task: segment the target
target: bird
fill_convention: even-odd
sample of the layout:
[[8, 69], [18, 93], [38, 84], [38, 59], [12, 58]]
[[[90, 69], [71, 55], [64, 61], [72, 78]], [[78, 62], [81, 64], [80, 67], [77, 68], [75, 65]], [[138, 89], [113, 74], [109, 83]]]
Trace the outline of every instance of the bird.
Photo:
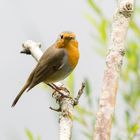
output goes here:
[[61, 33], [57, 39], [43, 54], [39, 60], [36, 66], [31, 73], [28, 78], [21, 90], [14, 100], [12, 104], [12, 107], [14, 107], [17, 103], [20, 98], [25, 91], [27, 91], [27, 92], [40, 83], [43, 82], [47, 83], [47, 84], [52, 87], [55, 85], [52, 83], [57, 82], [63, 80], [68, 76], [71, 74], [71, 73], [75, 68], [78, 63], [79, 57], [80, 55], [78, 47], [78, 41], [77, 41], [75, 33], [70, 31], [65, 31]]

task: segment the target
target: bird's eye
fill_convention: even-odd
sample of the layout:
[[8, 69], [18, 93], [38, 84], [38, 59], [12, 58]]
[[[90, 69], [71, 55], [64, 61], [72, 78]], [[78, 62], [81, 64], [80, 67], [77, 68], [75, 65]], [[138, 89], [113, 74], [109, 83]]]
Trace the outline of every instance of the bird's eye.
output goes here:
[[63, 35], [60, 35], [60, 38], [63, 39]]

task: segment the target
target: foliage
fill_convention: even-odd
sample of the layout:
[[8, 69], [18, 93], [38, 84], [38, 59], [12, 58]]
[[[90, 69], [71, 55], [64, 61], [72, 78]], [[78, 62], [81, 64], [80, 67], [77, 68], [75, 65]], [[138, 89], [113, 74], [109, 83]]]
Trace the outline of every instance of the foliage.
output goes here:
[[[139, 135], [140, 113], [139, 109], [140, 95], [140, 61], [139, 63], [140, 57], [140, 45], [139, 47], [140, 41], [140, 27], [139, 23], [136, 18], [139, 13], [140, 15], [140, 10], [138, 2], [136, 5], [136, 10], [132, 21], [131, 21], [127, 38], [126, 47], [126, 54], [124, 60], [121, 76], [120, 75], [121, 80], [120, 83], [119, 96], [121, 96], [117, 101], [118, 104], [121, 104], [122, 108], [118, 108], [117, 110], [121, 110], [121, 114], [116, 113], [114, 119], [113, 132], [112, 139], [115, 140], [119, 140], [123, 139], [132, 140], [136, 139]], [[108, 45], [108, 30], [110, 29], [111, 21], [107, 17], [106, 13], [101, 7], [98, 3], [97, 1], [91, 0], [87, 0], [87, 2], [91, 9], [92, 9], [92, 13], [86, 13], [85, 15], [87, 19], [91, 24], [93, 27], [93, 31], [97, 33], [92, 36], [93, 41], [98, 43], [98, 47], [94, 48], [100, 56], [101, 55], [104, 59]], [[75, 120], [81, 125], [82, 133], [90, 140], [92, 139], [91, 132], [93, 129], [94, 124], [95, 120], [94, 114], [95, 108], [93, 105], [93, 102], [91, 92], [91, 87], [90, 83], [87, 79], [86, 82], [86, 98], [85, 102], [89, 105], [83, 107], [79, 106], [75, 109], [77, 109], [77, 115], [75, 116]], [[103, 0], [101, 1], [105, 1], [107, 0]]]
[[34, 138], [34, 136], [32, 132], [28, 129], [25, 130], [28, 140], [41, 140], [41, 137], [39, 136], [36, 137], [38, 138]]

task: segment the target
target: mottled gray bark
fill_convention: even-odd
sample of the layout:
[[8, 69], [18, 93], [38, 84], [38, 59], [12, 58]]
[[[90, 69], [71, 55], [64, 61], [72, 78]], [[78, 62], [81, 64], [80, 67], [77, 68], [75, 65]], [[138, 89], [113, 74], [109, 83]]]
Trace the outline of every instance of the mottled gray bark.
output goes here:
[[134, 0], [121, 0], [118, 2], [118, 6], [113, 18], [111, 38], [108, 54], [106, 58], [106, 69], [105, 67], [103, 82], [102, 89], [99, 102], [99, 109], [96, 116], [96, 122], [94, 132], [93, 140], [109, 140], [110, 138], [111, 133], [112, 119], [114, 114], [116, 98], [120, 73], [123, 60], [123, 57], [125, 53], [125, 49], [124, 45], [128, 28], [129, 23], [131, 16], [133, 12], [134, 6]]

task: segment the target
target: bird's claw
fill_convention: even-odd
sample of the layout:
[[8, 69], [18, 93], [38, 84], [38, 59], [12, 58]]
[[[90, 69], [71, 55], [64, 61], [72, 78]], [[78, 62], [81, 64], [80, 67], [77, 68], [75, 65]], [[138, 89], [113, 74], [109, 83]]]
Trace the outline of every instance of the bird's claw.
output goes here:
[[78, 105], [79, 102], [77, 98], [74, 98], [74, 106]]
[[61, 107], [57, 108], [57, 109], [50, 107], [49, 106], [50, 109], [57, 112], [61, 112]]
[[68, 95], [64, 95], [61, 91], [57, 90], [56, 90], [52, 93], [52, 97], [56, 95], [54, 94], [58, 93], [60, 96], [60, 98], [72, 98]]

